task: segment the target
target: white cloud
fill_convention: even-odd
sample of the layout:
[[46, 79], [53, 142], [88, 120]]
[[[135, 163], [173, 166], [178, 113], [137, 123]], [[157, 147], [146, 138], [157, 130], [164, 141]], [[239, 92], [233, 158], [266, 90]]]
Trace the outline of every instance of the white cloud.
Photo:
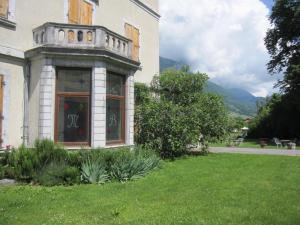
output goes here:
[[238, 87], [243, 88], [256, 95], [264, 95], [269, 94], [272, 90], [273, 84], [277, 78], [268, 75], [265, 64], [270, 60], [264, 45], [264, 38], [267, 30], [270, 26], [268, 19], [269, 9], [259, 0], [193, 0], [160, 0], [161, 22], [161, 55], [170, 58], [184, 61], [190, 64], [192, 68], [201, 72], [205, 72], [216, 82], [231, 87]]

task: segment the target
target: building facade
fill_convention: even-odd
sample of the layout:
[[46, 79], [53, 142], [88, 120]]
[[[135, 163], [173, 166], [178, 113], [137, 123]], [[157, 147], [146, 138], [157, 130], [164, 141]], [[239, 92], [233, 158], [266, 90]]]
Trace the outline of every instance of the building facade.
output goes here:
[[66, 146], [78, 148], [82, 146], [95, 148], [134, 144], [134, 81], [149, 83], [154, 75], [159, 72], [159, 25], [158, 0], [25, 0], [0, 0], [0, 111], [1, 115], [0, 126], [1, 148], [23, 144], [31, 146], [36, 139], [51, 139]]

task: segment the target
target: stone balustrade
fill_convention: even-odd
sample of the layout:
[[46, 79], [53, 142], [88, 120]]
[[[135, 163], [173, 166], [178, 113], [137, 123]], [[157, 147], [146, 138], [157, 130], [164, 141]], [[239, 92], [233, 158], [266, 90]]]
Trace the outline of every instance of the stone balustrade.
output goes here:
[[45, 24], [33, 30], [33, 34], [34, 44], [35, 47], [45, 46], [50, 47], [48, 46], [67, 48], [73, 48], [104, 49], [127, 58], [131, 59], [132, 41], [116, 33], [111, 31], [104, 27], [98, 26], [92, 26], [69, 24], [45, 23]]

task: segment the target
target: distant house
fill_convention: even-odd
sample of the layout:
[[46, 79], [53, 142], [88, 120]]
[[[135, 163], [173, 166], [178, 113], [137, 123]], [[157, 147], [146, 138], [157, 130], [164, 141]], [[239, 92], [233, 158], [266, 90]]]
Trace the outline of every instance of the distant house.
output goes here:
[[30, 146], [38, 139], [47, 138], [71, 147], [109, 147], [119, 145], [133, 145], [134, 91], [134, 80], [149, 83], [153, 75], [159, 73], [159, 25], [158, 0], [4, 0], [0, 0], [0, 111], [1, 115], [0, 128], [1, 146], [17, 146], [23, 143]]

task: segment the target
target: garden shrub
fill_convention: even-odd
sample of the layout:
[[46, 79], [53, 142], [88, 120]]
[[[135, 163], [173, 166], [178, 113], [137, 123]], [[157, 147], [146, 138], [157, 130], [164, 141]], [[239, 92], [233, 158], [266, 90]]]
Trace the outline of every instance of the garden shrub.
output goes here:
[[146, 175], [152, 170], [159, 166], [160, 160], [158, 156], [152, 153], [153, 154], [146, 154], [141, 150], [137, 150], [130, 152], [131, 151], [126, 151], [122, 150], [124, 151], [119, 151], [117, 156], [114, 161], [110, 166], [110, 175], [112, 179], [115, 179], [122, 182], [125, 182], [129, 180], [133, 180], [138, 179], [145, 176]]
[[199, 130], [195, 129], [196, 123], [195, 125], [196, 120], [187, 112], [185, 112], [185, 108], [179, 105], [176, 105], [166, 101], [154, 101], [139, 108], [136, 113], [136, 120], [138, 120], [139, 128], [136, 134], [136, 141], [141, 144], [146, 145], [150, 148], [155, 150], [164, 158], [173, 158], [185, 154], [187, 149], [186, 145], [196, 142], [199, 136]]
[[5, 172], [2, 165], [0, 165], [0, 180], [4, 178], [5, 176], [4, 172]]
[[83, 162], [81, 168], [81, 181], [85, 183], [97, 184], [101, 184], [106, 182], [108, 179], [108, 174], [106, 170], [106, 166], [104, 161], [100, 159], [91, 159], [89, 158]]
[[37, 176], [37, 173], [49, 164], [53, 162], [62, 162], [68, 160], [68, 152], [58, 145], [54, 144], [54, 142], [49, 140], [37, 140], [35, 143], [35, 147], [31, 149], [21, 146], [17, 149], [13, 149], [9, 155], [7, 152], [7, 166], [5, 174], [11, 178], [24, 181], [30, 181]]
[[7, 165], [8, 161], [8, 159], [9, 153], [6, 151], [2, 153], [0, 153], [0, 167], [2, 165], [3, 166]]
[[220, 138], [226, 134], [228, 130], [228, 113], [221, 98], [216, 95], [202, 92], [204, 85], [208, 78], [206, 74], [194, 73], [189, 72], [187, 67], [180, 70], [169, 70], [165, 71], [159, 76], [154, 77], [150, 87], [146, 90], [146, 86], [136, 85], [136, 94], [135, 99], [138, 99], [135, 110], [135, 139], [138, 145], [148, 146], [156, 151], [164, 158], [174, 158], [186, 154], [190, 147], [199, 143], [201, 148], [202, 152], [206, 152], [208, 145], [208, 141], [212, 138]]
[[7, 166], [2, 167], [3, 173], [4, 178], [3, 176], [3, 178], [13, 179], [17, 179], [14, 168], [10, 166], [6, 165]]
[[[34, 151], [29, 150], [27, 149], [23, 146], [22, 146], [17, 149], [13, 149], [8, 159], [8, 166], [12, 169], [8, 169], [9, 173], [13, 171], [13, 174], [9, 174], [14, 178], [19, 180], [30, 181], [36, 174], [36, 172], [39, 167], [39, 163], [38, 158]], [[10, 172], [9, 170], [13, 169]]]
[[35, 143], [33, 150], [36, 154], [38, 158], [39, 166], [41, 168], [52, 162], [63, 161], [67, 161], [69, 157], [69, 155], [67, 151], [61, 146], [57, 144], [56, 145], [53, 141], [46, 139], [42, 140], [36, 140]]
[[76, 151], [68, 152], [67, 160], [66, 160], [68, 165], [78, 168], [80, 168], [82, 163], [83, 162], [85, 158], [85, 154], [87, 154], [82, 150], [78, 151]]
[[69, 152], [59, 146], [48, 140], [44, 140], [35, 142], [35, 148], [30, 149], [22, 146], [8, 154], [7, 165], [2, 168], [0, 172], [6, 177], [28, 182], [33, 181], [39, 184], [47, 186], [62, 185], [70, 185], [78, 183], [81, 181], [84, 183], [103, 183], [111, 179], [115, 179], [123, 182], [132, 179], [136, 179], [145, 175], [158, 166], [160, 158], [151, 151], [146, 151], [139, 148], [133, 152], [127, 147], [110, 150], [99, 149], [93, 150], [82, 150], [74, 152]]
[[109, 179], [116, 180], [123, 182], [140, 178], [148, 174], [152, 170], [159, 166], [160, 158], [152, 151], [142, 150], [141, 148], [137, 148], [132, 151], [128, 148], [121, 148], [117, 150], [92, 151], [86, 152], [87, 159], [82, 163], [81, 170], [81, 180], [85, 183], [91, 183], [98, 184], [103, 183], [109, 180]]
[[42, 185], [47, 186], [65, 185], [69, 185], [78, 184], [80, 181], [80, 172], [78, 168], [69, 166], [63, 161], [60, 161], [56, 162], [52, 162], [44, 167], [38, 174], [35, 178], [35, 181]]

